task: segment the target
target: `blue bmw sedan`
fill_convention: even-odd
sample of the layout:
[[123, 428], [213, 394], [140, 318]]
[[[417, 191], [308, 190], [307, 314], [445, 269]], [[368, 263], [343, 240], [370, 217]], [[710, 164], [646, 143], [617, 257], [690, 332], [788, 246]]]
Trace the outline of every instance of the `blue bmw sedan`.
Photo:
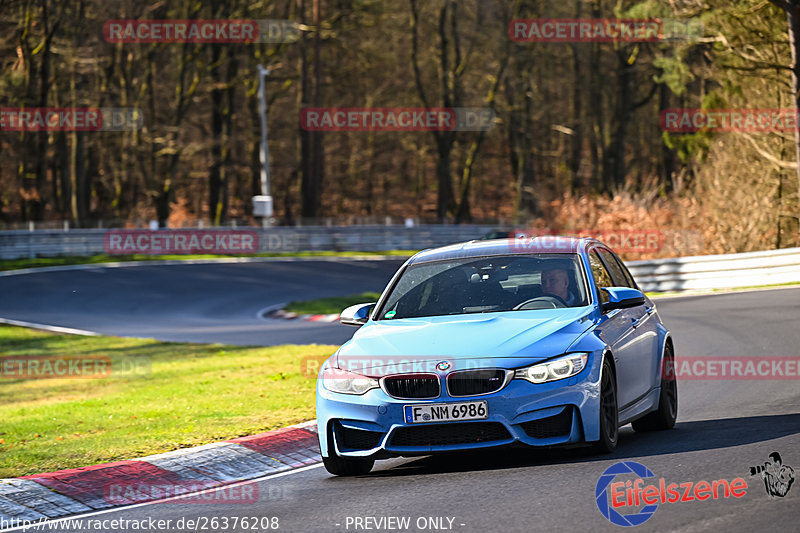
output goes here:
[[609, 248], [597, 240], [547, 236], [476, 241], [423, 251], [408, 259], [392, 279], [377, 302], [352, 306], [342, 312], [340, 322], [361, 328], [322, 365], [317, 385], [316, 404], [320, 448], [326, 469], [335, 476], [369, 473], [376, 459], [510, 445], [545, 446], [586, 443], [601, 453], [616, 449], [619, 427], [631, 422], [636, 432], [673, 428], [677, 413], [673, 342], [652, 301], [642, 293], [625, 265]]

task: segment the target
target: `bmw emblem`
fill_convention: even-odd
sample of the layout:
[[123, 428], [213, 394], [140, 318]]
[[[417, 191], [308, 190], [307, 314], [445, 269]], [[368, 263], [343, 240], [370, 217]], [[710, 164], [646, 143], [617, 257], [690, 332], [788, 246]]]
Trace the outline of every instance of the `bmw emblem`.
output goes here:
[[437, 362], [436, 368], [440, 371], [444, 371], [448, 370], [451, 366], [451, 363], [447, 361], [442, 361], [438, 363]]

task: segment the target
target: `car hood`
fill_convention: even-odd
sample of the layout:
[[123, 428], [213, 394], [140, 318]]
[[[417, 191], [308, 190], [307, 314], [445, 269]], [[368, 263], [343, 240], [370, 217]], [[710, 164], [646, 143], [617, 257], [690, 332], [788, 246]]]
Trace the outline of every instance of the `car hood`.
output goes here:
[[[344, 344], [337, 353], [337, 367], [361, 371], [389, 368], [385, 373], [416, 371], [434, 371], [431, 365], [446, 361], [447, 370], [493, 366], [511, 368], [524, 366], [562, 354], [592, 325], [593, 307], [503, 312], [370, 321], [359, 329], [350, 341]], [[404, 367], [402, 363], [422, 363]]]

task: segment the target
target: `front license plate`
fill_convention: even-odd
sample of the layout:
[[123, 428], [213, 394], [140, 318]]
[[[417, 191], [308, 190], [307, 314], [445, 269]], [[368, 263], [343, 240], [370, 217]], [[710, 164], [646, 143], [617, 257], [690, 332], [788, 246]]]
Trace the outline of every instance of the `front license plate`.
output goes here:
[[472, 402], [453, 403], [443, 404], [428, 404], [404, 405], [405, 419], [407, 423], [426, 423], [448, 421], [471, 420], [484, 419], [488, 418], [488, 409], [486, 401], [476, 401]]

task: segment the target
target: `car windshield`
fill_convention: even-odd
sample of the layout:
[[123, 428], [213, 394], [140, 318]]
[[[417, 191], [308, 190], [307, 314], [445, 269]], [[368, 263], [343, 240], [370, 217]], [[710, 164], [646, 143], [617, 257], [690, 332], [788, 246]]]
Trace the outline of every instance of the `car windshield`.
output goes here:
[[416, 264], [408, 267], [394, 286], [379, 313], [378, 320], [519, 310], [552, 309], [587, 305], [587, 295], [581, 263], [576, 254], [536, 254], [465, 258]]

